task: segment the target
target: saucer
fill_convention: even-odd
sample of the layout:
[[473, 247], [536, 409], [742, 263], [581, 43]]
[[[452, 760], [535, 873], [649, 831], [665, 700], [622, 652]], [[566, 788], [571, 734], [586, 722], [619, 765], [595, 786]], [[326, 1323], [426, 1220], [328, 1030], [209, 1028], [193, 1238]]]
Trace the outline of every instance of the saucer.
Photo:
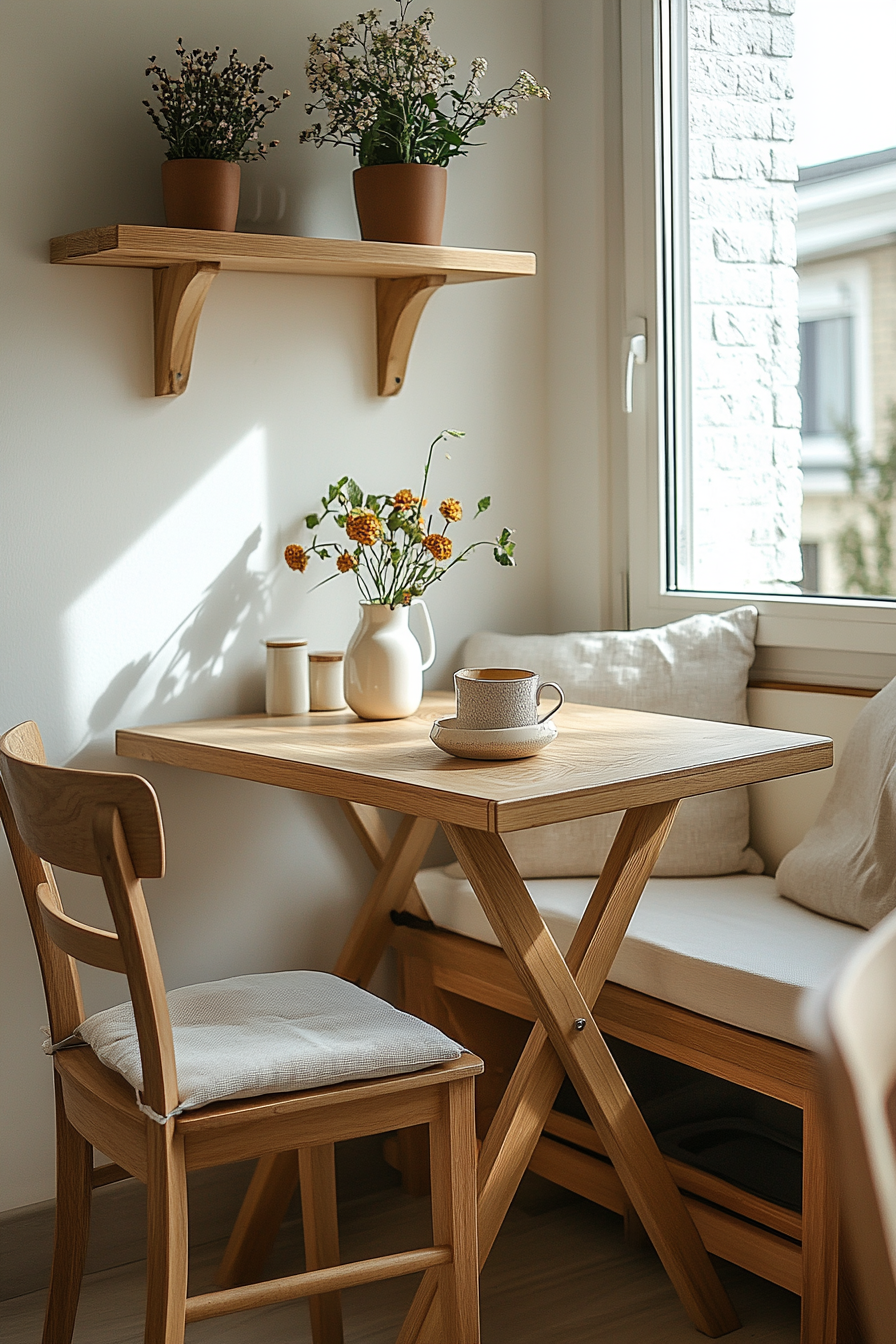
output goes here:
[[447, 753], [460, 758], [476, 760], [512, 760], [530, 757], [540, 752], [556, 738], [558, 730], [552, 722], [511, 728], [487, 729], [456, 728], [456, 718], [451, 717], [434, 721], [430, 735], [432, 742]]

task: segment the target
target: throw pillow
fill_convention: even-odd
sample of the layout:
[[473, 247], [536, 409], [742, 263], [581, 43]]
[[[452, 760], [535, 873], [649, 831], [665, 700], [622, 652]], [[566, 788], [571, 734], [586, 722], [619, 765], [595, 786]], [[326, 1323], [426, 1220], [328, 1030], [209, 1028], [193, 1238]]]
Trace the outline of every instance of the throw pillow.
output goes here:
[[[746, 685], [753, 658], [757, 611], [747, 605], [718, 615], [696, 615], [660, 628], [623, 632], [609, 631], [542, 636], [513, 636], [479, 632], [468, 639], [464, 648], [464, 666], [524, 667], [560, 684], [571, 702], [746, 724]], [[736, 788], [684, 800], [655, 870], [657, 876], [709, 876], [742, 871], [762, 873], [762, 860], [749, 846], [749, 808], [746, 788]], [[504, 838], [523, 878], [593, 876], [600, 872], [623, 814], [616, 813], [514, 833]]]
[[870, 929], [896, 907], [896, 677], [863, 708], [846, 742], [833, 784], [816, 821], [799, 845], [785, 856], [776, 872], [778, 894], [821, 914]]

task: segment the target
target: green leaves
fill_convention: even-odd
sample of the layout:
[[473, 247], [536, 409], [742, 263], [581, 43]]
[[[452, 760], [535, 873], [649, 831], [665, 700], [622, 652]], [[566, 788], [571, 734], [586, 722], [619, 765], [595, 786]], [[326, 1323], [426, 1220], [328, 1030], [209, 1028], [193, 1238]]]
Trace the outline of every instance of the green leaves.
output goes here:
[[510, 529], [504, 528], [497, 539], [493, 553], [495, 561], [505, 567], [511, 567], [515, 565], [515, 561], [513, 557], [515, 549], [515, 543], [511, 540], [513, 533]]
[[306, 526], [311, 530], [316, 529], [320, 524], [320, 517], [316, 514], [312, 513], [306, 516], [305, 521]]
[[354, 509], [361, 509], [363, 502], [363, 494], [360, 488], [355, 481], [349, 478], [345, 478], [345, 492], [351, 504]]
[[478, 516], [489, 508], [491, 503], [491, 496], [486, 496], [478, 501], [476, 513], [474, 516]]

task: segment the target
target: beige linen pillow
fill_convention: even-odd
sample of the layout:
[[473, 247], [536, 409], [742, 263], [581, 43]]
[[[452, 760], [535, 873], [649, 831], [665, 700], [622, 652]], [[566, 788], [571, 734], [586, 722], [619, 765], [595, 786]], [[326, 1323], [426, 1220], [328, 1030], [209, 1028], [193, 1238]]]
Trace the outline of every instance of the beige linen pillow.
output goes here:
[[[746, 724], [746, 684], [753, 658], [757, 611], [747, 605], [719, 615], [697, 615], [660, 628], [623, 632], [570, 633], [552, 636], [512, 636], [484, 632], [469, 637], [464, 648], [464, 666], [525, 667], [561, 684], [568, 701]], [[761, 873], [763, 862], [749, 846], [749, 813], [746, 789], [740, 787], [685, 800], [655, 869], [656, 876], [709, 876], [742, 871]], [[505, 837], [523, 878], [593, 876], [601, 871], [622, 814], [614, 814], [545, 826]]]
[[896, 907], [896, 677], [863, 708], [844, 747], [833, 784], [816, 821], [799, 845], [786, 855], [777, 870], [776, 881], [779, 894], [817, 913], [870, 929]]

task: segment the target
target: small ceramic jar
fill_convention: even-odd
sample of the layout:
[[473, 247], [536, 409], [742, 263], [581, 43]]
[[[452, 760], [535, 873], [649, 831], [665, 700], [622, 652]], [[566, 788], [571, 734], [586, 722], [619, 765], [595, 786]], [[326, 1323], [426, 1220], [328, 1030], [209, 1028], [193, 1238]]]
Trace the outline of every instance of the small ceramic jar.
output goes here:
[[340, 710], [347, 707], [344, 695], [343, 666], [344, 654], [338, 651], [312, 652], [309, 656], [310, 688], [310, 707], [312, 711]]
[[306, 639], [284, 637], [264, 640], [267, 650], [266, 673], [266, 714], [280, 716], [308, 713], [310, 706], [308, 649]]

